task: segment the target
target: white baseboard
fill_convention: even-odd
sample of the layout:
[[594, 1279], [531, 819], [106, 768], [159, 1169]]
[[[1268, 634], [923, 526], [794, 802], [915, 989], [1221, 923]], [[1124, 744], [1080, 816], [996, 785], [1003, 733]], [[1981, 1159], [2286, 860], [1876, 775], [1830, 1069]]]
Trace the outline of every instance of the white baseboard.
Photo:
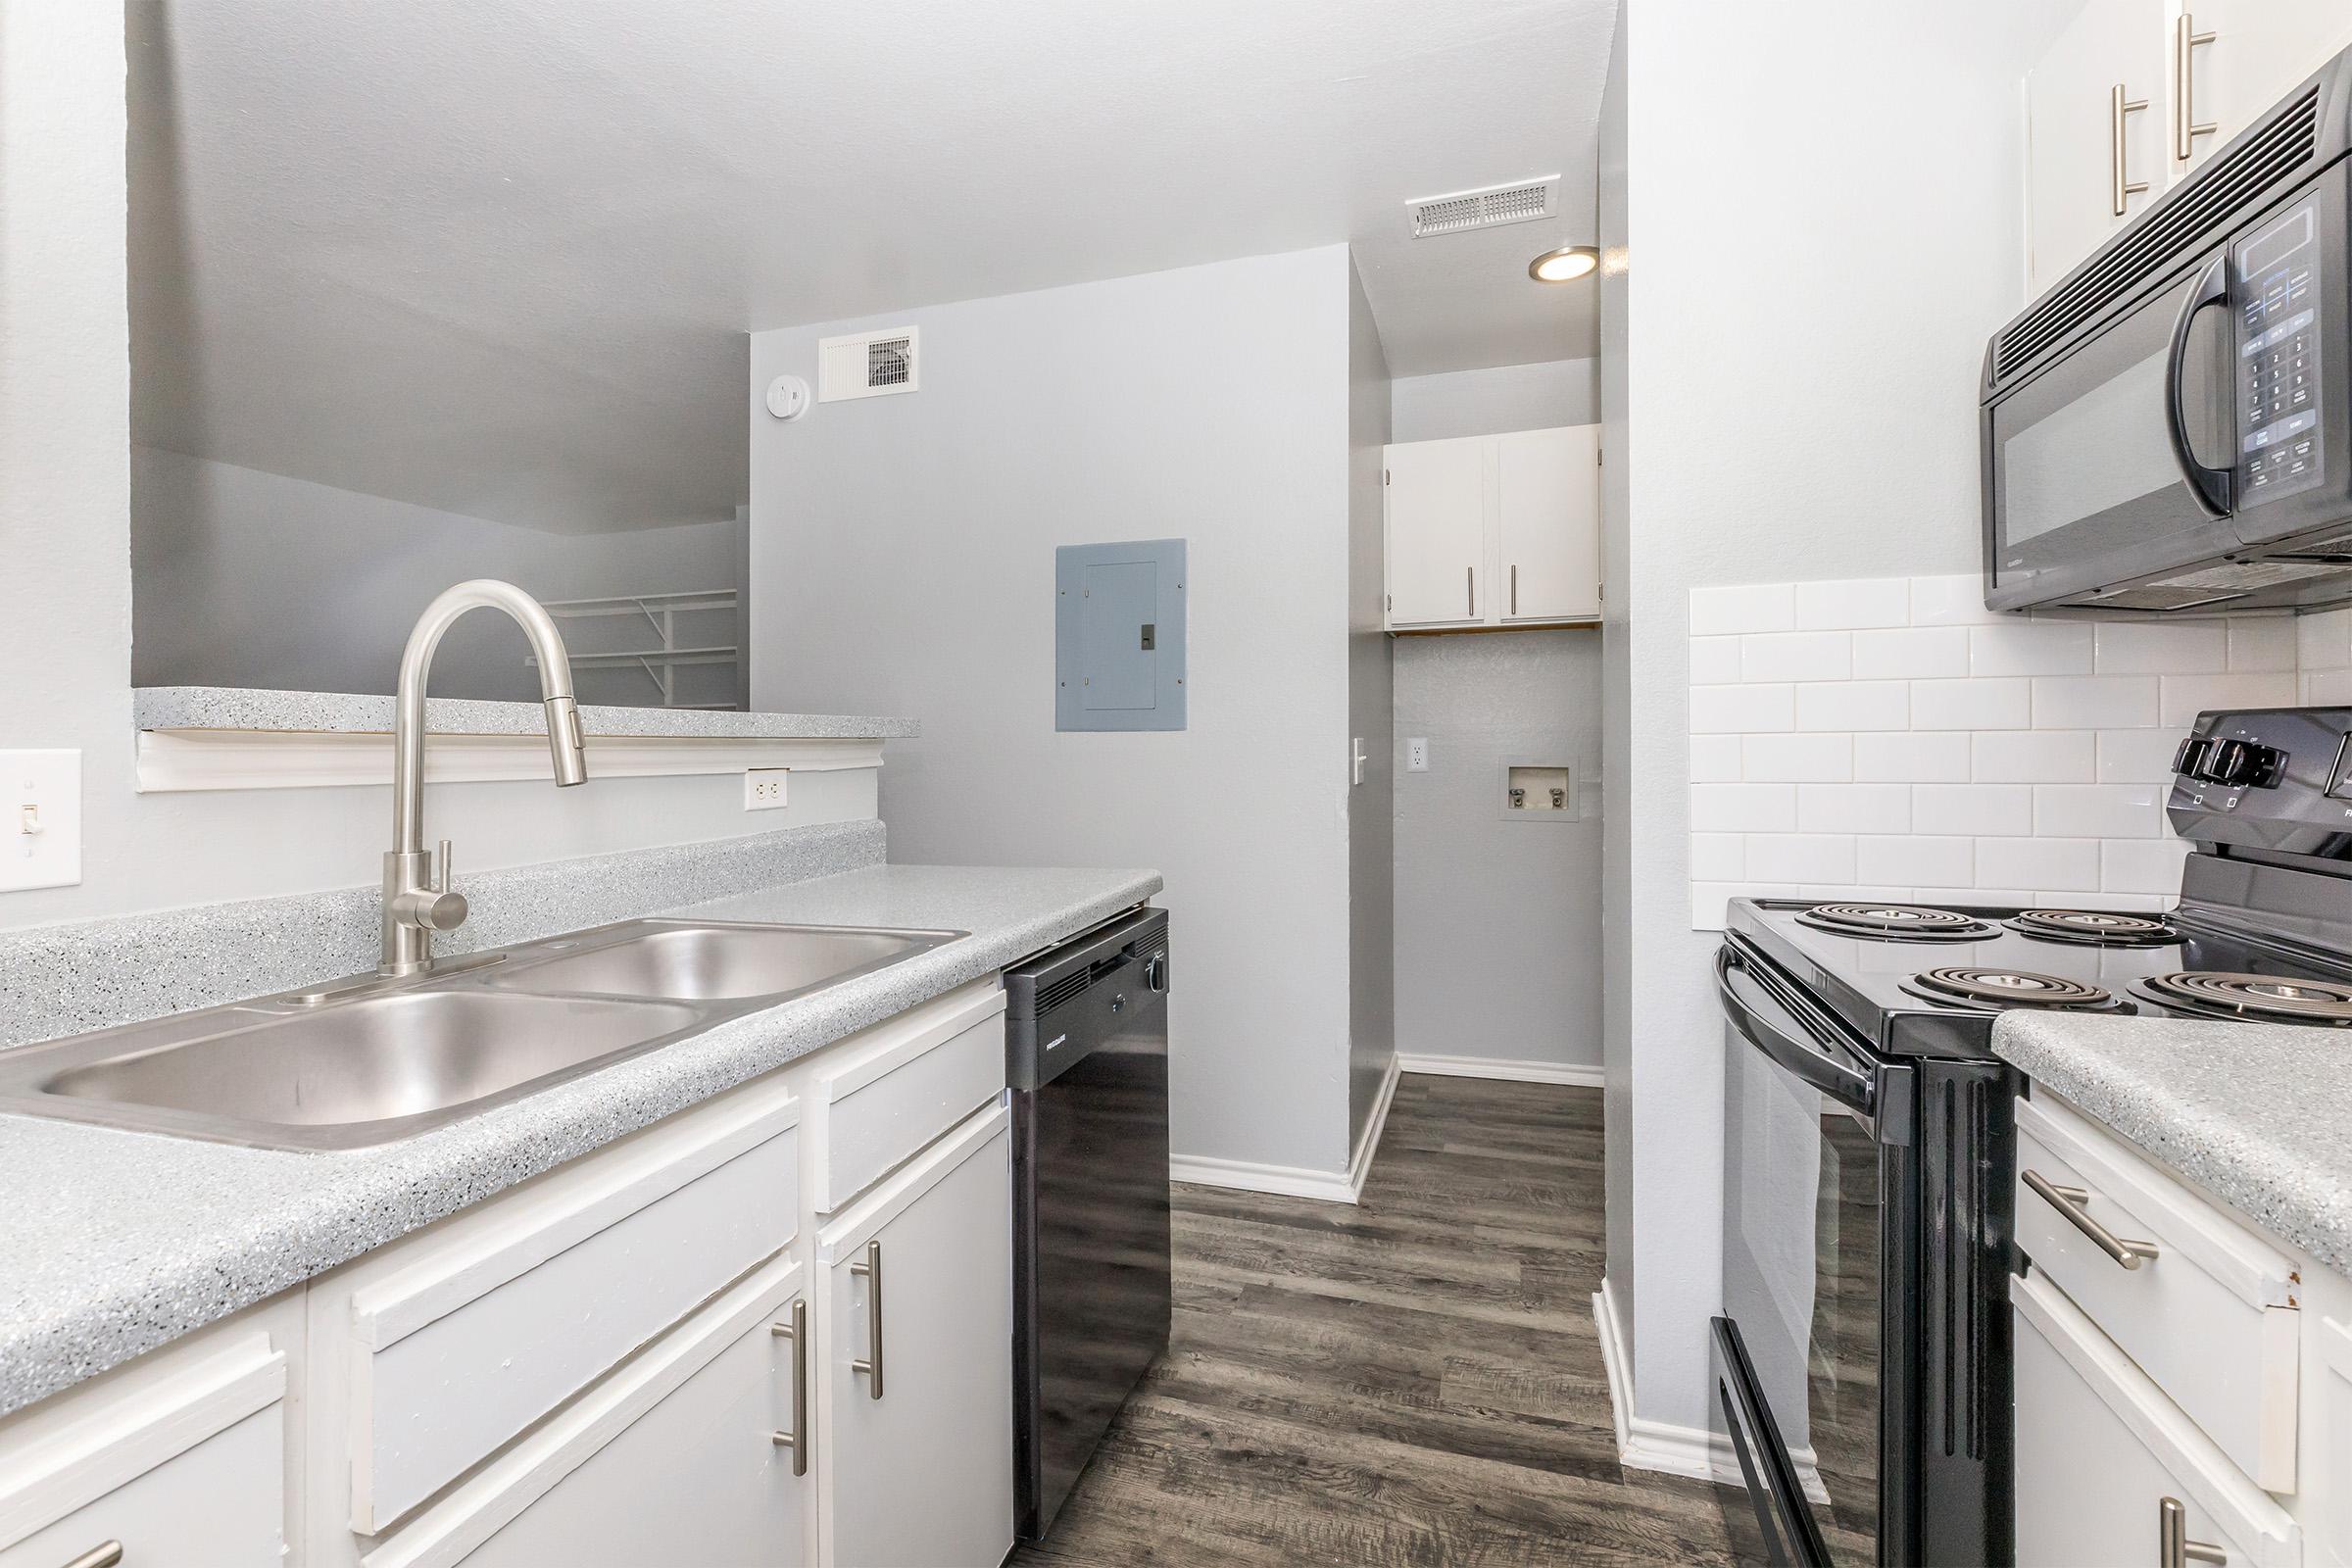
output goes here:
[[1615, 1434], [1622, 1467], [1713, 1481], [1726, 1478], [1738, 1484], [1740, 1474], [1727, 1437], [1707, 1430], [1655, 1421], [1633, 1414], [1633, 1380], [1608, 1282], [1604, 1276], [1602, 1289], [1592, 1297], [1595, 1321], [1607, 1377]]
[[1397, 1060], [1400, 1071], [1411, 1073], [1600, 1088], [1604, 1069], [1596, 1064], [1563, 1064], [1500, 1058], [1408, 1054], [1398, 1054]]
[[1359, 1138], [1347, 1172], [1336, 1172], [1191, 1155], [1171, 1155], [1171, 1181], [1348, 1203], [1358, 1201], [1386, 1123], [1399, 1076], [1399, 1068], [1394, 1059], [1382, 1082], [1363, 1135]]

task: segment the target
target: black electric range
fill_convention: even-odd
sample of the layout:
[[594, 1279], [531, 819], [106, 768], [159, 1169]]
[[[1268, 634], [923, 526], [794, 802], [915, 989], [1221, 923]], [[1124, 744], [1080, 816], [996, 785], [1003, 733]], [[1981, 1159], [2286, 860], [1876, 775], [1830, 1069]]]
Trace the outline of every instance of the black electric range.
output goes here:
[[2014, 1102], [2025, 1085], [1989, 1049], [1995, 1018], [2013, 1008], [2352, 1028], [2352, 708], [2205, 713], [2179, 755], [2167, 811], [2174, 830], [2192, 844], [2176, 906], [2161, 912], [2083, 906], [2069, 909], [1736, 899], [1715, 966], [1726, 1023], [1723, 1308], [1711, 1327], [1719, 1499], [1740, 1560], [1776, 1564], [2000, 1564], [2013, 1561], [2008, 1280], [2013, 1269]]

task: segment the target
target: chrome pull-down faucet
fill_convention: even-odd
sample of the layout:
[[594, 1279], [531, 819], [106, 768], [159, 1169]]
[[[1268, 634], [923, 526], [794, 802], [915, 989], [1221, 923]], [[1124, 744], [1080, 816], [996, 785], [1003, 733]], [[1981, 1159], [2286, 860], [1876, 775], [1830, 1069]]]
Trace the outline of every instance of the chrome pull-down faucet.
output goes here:
[[399, 669], [393, 785], [393, 847], [384, 857], [381, 976], [416, 975], [432, 967], [431, 935], [459, 927], [468, 915], [466, 902], [450, 886], [450, 844], [442, 840], [437, 858], [422, 849], [426, 688], [433, 655], [446, 629], [467, 611], [486, 607], [503, 611], [520, 625], [538, 664], [555, 783], [563, 788], [586, 781], [585, 742], [573, 696], [568, 655], [559, 630], [543, 607], [519, 589], [501, 580], [477, 579], [459, 583], [435, 598], [419, 617], [407, 643]]

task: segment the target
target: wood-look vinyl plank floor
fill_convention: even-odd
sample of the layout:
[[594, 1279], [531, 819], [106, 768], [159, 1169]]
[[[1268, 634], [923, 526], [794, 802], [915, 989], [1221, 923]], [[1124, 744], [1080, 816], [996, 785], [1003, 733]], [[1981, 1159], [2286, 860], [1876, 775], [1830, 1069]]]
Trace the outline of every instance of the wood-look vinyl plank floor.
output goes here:
[[1600, 1108], [1598, 1090], [1409, 1075], [1400, 1082], [1360, 1206], [1197, 1187], [1176, 1188], [1174, 1334], [1170, 1350], [1130, 1400], [1045, 1543], [1015, 1551], [1018, 1568], [1519, 1568], [1523, 1565], [1717, 1565], [1730, 1561], [1712, 1497], [1701, 1483], [1620, 1469], [1592, 1298], [1601, 1282], [1603, 1232]]

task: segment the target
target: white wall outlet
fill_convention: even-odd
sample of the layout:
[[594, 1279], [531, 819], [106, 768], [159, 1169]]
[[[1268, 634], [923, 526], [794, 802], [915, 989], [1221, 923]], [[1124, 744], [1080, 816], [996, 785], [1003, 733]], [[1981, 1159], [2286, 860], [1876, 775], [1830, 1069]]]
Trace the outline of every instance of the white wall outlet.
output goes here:
[[1429, 743], [1427, 738], [1417, 737], [1407, 739], [1406, 746], [1407, 771], [1420, 772], [1429, 771]]
[[787, 806], [787, 768], [757, 768], [746, 770], [744, 777], [744, 808], [748, 810], [777, 809]]
[[0, 892], [76, 885], [81, 882], [81, 845], [80, 752], [76, 750], [22, 750], [0, 752]]

